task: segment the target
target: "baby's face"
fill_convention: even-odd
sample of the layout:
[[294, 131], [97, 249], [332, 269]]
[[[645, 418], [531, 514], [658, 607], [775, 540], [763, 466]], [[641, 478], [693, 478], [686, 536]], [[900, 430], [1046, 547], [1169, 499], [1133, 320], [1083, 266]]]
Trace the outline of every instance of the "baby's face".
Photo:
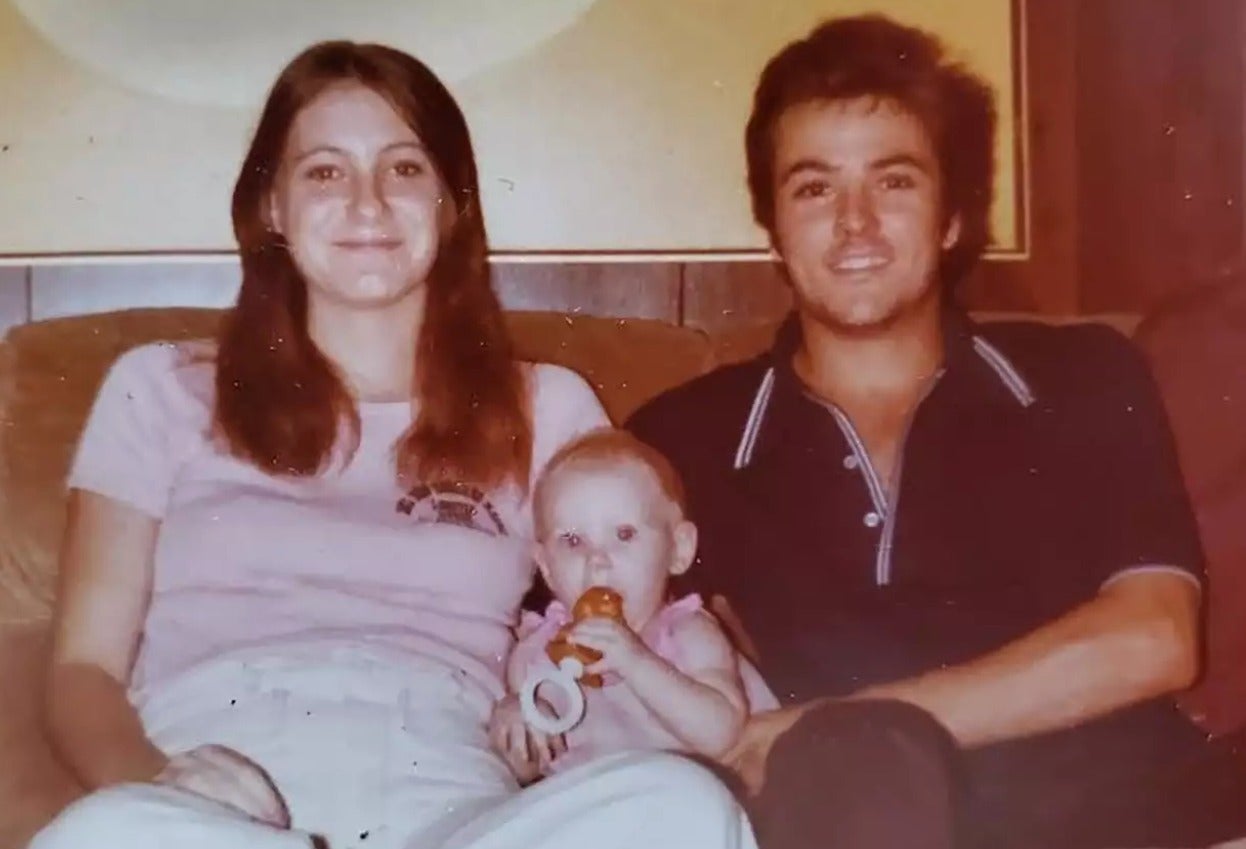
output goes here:
[[681, 565], [675, 534], [682, 521], [679, 510], [663, 493], [653, 473], [639, 461], [621, 460], [571, 463], [558, 470], [546, 489], [541, 526], [544, 531], [539, 558], [543, 576], [557, 598], [569, 606], [588, 588], [595, 585], [609, 586], [623, 595], [625, 620], [638, 631], [665, 602], [667, 577]]

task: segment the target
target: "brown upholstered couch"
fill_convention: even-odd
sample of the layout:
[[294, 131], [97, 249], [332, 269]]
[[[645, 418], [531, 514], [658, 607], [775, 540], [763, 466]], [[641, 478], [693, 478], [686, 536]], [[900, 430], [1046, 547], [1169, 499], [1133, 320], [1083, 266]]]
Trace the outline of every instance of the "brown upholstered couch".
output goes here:
[[[0, 347], [0, 776], [0, 848], [17, 847], [76, 793], [74, 784], [56, 762], [41, 732], [42, 673], [47, 647], [47, 620], [54, 591], [55, 557], [63, 523], [62, 482], [77, 435], [106, 366], [123, 350], [150, 340], [210, 336], [220, 316], [215, 310], [150, 308], [37, 322], [12, 329]], [[519, 352], [525, 358], [557, 362], [576, 368], [596, 385], [610, 413], [618, 421], [654, 394], [723, 362], [747, 357], [765, 346], [773, 329], [762, 324], [713, 336], [649, 320], [591, 318], [553, 313], [512, 313], [509, 317]], [[1115, 322], [1128, 332], [1132, 323], [1126, 317]]]

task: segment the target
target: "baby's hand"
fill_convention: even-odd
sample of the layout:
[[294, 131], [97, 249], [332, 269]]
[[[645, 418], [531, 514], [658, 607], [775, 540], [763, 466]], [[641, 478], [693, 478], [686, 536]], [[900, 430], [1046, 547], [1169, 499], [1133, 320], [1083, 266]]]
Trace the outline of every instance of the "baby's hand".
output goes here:
[[506, 761], [521, 784], [528, 784], [548, 772], [555, 758], [566, 751], [565, 738], [561, 735], [551, 736], [531, 728], [524, 722], [518, 696], [513, 694], [507, 696], [495, 704], [489, 723], [489, 737], [494, 748]]
[[651, 653], [635, 633], [623, 622], [611, 618], [591, 617], [581, 621], [573, 627], [568, 636], [570, 642], [595, 650], [603, 656], [586, 667], [586, 672], [596, 674], [614, 673], [625, 679], [638, 662]]

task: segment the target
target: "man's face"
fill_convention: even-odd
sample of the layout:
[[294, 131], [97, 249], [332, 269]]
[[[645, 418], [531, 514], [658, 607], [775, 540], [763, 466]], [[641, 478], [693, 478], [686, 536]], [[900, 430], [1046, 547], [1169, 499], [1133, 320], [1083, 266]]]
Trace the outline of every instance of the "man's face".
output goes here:
[[938, 164], [932, 142], [918, 118], [889, 101], [862, 97], [847, 101], [816, 101], [795, 105], [781, 115], [774, 133], [775, 216], [773, 239], [791, 280], [798, 308], [805, 317], [831, 329], [856, 332], [885, 329], [906, 316], [939, 307], [937, 272], [941, 251], [954, 244], [959, 230], [958, 221], [945, 222], [941, 210], [941, 188]]

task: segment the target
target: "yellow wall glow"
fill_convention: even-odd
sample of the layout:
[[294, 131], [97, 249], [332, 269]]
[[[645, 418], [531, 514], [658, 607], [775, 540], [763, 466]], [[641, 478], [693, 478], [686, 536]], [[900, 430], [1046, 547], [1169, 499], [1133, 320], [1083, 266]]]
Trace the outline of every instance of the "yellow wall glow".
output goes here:
[[[178, 7], [208, 18], [169, 22], [167, 0], [111, 0], [107, 5], [65, 0], [0, 0], [0, 254], [12, 257], [126, 252], [227, 251], [233, 247], [228, 212], [230, 187], [257, 109], [274, 72], [299, 46], [330, 35], [385, 41], [426, 58], [457, 93], [474, 131], [492, 245], [498, 252], [726, 252], [764, 249], [764, 237], [751, 222], [744, 176], [742, 136], [755, 78], [768, 57], [819, 20], [839, 14], [879, 11], [932, 30], [996, 87], [1001, 122], [994, 226], [997, 254], [1024, 251], [1023, 172], [1015, 144], [1020, 126], [1014, 15], [1021, 0], [640, 0], [371, 0], [367, 5], [331, 0], [181, 0]], [[130, 19], [149, 21], [152, 2], [161, 7], [167, 29], [136, 34]]]

